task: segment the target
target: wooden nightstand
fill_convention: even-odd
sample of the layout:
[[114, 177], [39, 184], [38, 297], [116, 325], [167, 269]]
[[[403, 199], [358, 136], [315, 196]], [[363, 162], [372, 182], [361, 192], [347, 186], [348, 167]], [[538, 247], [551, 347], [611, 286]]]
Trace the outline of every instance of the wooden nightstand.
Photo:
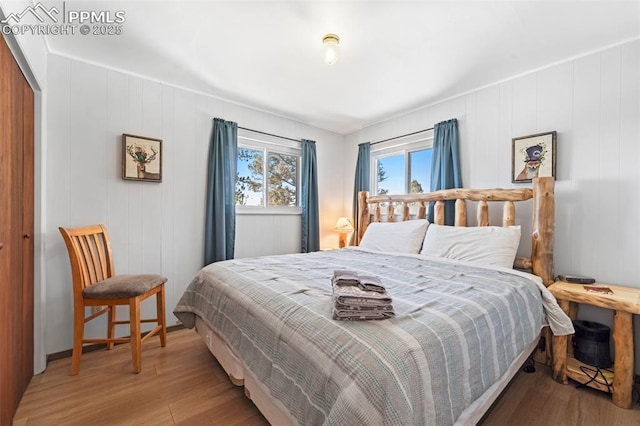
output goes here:
[[[628, 409], [633, 407], [632, 394], [634, 355], [633, 326], [632, 318], [633, 314], [640, 314], [640, 288], [632, 288], [599, 283], [592, 284], [592, 286], [610, 287], [614, 294], [602, 294], [585, 291], [584, 285], [557, 281], [547, 288], [558, 300], [559, 304], [566, 313], [574, 320], [577, 314], [578, 303], [586, 304], [614, 310], [613, 327], [612, 335], [615, 348], [614, 370], [612, 400], [615, 405]], [[568, 336], [553, 336], [553, 376], [556, 381], [567, 384], [567, 376], [576, 379], [579, 369], [575, 365], [580, 362], [574, 359], [567, 360], [567, 348]], [[601, 389], [603, 385], [593, 382], [590, 386]]]

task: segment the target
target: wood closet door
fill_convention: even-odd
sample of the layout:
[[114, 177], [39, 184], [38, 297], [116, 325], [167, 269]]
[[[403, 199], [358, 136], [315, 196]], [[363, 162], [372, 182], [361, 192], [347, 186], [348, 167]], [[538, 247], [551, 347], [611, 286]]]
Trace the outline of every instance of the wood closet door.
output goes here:
[[2, 35], [0, 41], [0, 325], [0, 426], [11, 425], [15, 411], [33, 374], [34, 343], [33, 320], [33, 297], [34, 252], [33, 239], [34, 213], [34, 144], [33, 140], [34, 122], [33, 91], [24, 77]]

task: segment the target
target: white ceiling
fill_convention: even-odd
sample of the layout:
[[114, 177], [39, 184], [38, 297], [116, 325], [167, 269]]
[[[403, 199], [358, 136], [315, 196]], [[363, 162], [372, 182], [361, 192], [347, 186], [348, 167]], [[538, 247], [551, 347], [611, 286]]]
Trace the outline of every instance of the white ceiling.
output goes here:
[[[640, 36], [640, 1], [466, 1], [415, 1], [307, 2], [129, 1], [66, 1], [66, 9], [124, 11], [126, 15], [121, 36], [47, 36], [47, 42], [52, 52], [122, 70], [279, 114], [339, 133], [345, 134], [374, 122], [572, 57]], [[321, 39], [329, 31], [340, 35], [340, 58], [332, 67], [323, 62]], [[48, 6], [62, 3], [45, 1]]]

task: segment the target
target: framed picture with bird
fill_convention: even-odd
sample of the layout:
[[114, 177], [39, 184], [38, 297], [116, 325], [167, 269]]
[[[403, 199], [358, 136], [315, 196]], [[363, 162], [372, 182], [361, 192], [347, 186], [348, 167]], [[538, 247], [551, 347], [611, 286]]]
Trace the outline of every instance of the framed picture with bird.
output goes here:
[[532, 182], [532, 179], [538, 177], [555, 177], [556, 173], [556, 141], [557, 135], [555, 130], [551, 132], [541, 133], [526, 136], [518, 137], [512, 139], [512, 183], [519, 183]]

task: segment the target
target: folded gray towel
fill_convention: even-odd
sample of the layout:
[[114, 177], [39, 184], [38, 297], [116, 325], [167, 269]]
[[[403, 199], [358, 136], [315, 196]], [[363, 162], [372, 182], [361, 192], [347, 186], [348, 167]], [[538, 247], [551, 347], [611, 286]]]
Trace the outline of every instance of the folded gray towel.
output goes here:
[[359, 306], [378, 306], [389, 305], [392, 303], [392, 299], [386, 293], [381, 293], [373, 291], [366, 291], [356, 286], [344, 286], [334, 285], [332, 297], [334, 303], [340, 303], [344, 305]]
[[360, 275], [359, 278], [360, 282], [359, 284], [360, 288], [366, 291], [373, 291], [381, 293], [385, 293], [386, 291], [385, 287], [383, 286], [381, 281], [378, 277], [374, 276], [364, 276]]
[[334, 308], [341, 311], [393, 311], [393, 305], [389, 304], [387, 305], [363, 306], [355, 306], [347, 304], [344, 304], [337, 302], [334, 303]]
[[335, 270], [332, 282], [334, 285], [343, 286], [358, 286], [360, 282], [357, 272], [350, 271], [346, 270]]
[[380, 320], [395, 317], [392, 304], [392, 299], [387, 295], [386, 290], [382, 284], [380, 279], [374, 276], [360, 276], [355, 272], [344, 270], [336, 270], [332, 279], [332, 300], [333, 304], [332, 315], [333, 319], [338, 320]]
[[339, 310], [334, 307], [332, 314], [332, 318], [335, 320], [381, 320], [395, 317], [395, 313], [392, 311], [349, 311]]

